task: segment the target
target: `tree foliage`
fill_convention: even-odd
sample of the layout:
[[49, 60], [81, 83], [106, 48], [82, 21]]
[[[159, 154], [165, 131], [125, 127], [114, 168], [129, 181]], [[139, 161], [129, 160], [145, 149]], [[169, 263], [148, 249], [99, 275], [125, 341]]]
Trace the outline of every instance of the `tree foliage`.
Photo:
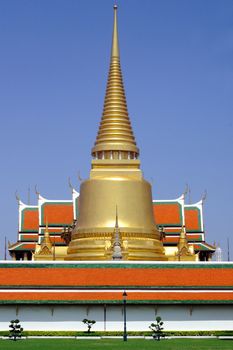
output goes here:
[[20, 322], [17, 318], [16, 320], [11, 320], [9, 327], [10, 328], [9, 331], [9, 338], [15, 341], [21, 338], [23, 329], [20, 324]]
[[165, 337], [165, 334], [163, 332], [163, 324], [162, 320], [160, 316], [157, 316], [156, 319], [156, 323], [152, 323], [149, 327], [152, 331], [152, 335], [155, 340], [160, 341], [160, 338]]
[[88, 328], [87, 332], [90, 333], [91, 331], [91, 327], [97, 322], [95, 320], [83, 319], [83, 321], [82, 321]]

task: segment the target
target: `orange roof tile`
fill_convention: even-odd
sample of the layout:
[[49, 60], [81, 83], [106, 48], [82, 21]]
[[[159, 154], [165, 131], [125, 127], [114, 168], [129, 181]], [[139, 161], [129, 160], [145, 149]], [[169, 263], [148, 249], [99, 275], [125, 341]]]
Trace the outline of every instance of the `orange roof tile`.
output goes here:
[[201, 227], [200, 216], [200, 210], [197, 208], [185, 208], [185, 219], [186, 231], [202, 231]]
[[20, 237], [20, 241], [36, 241], [37, 243], [38, 239], [38, 234], [21, 234]]
[[44, 225], [46, 224], [46, 220], [48, 220], [48, 224], [51, 225], [71, 225], [73, 221], [73, 204], [71, 203], [62, 203], [56, 202], [58, 203], [54, 203], [46, 202], [48, 203], [44, 203], [41, 207], [41, 213], [42, 215], [41, 220], [41, 224]]
[[164, 227], [164, 231], [166, 234], [170, 234], [170, 233], [172, 234], [177, 233], [175, 234], [180, 234], [182, 227], [182, 226], [178, 227]]
[[153, 205], [154, 218], [155, 218], [156, 225], [166, 226], [175, 225], [182, 225], [182, 216], [181, 205], [177, 202], [171, 203], [173, 202], [157, 202], [159, 203], [154, 202]]
[[[51, 233], [59, 233], [63, 232], [64, 228], [54, 228], [48, 227], [48, 232]], [[41, 231], [42, 235], [45, 231], [45, 228], [42, 228]]]
[[[178, 243], [179, 239], [179, 236], [165, 236], [164, 240], [163, 238], [163, 243]], [[200, 234], [192, 235], [186, 234], [186, 236], [189, 242], [190, 241], [202, 241], [202, 236]]]
[[114, 287], [120, 286], [131, 287], [135, 286], [140, 287], [163, 286], [163, 287], [172, 286], [172, 287], [179, 286], [223, 286], [232, 286], [233, 282], [232, 268], [193, 268], [189, 266], [185, 268], [184, 266], [172, 268], [160, 266], [162, 268], [119, 268], [104, 268], [91, 267], [87, 268], [81, 267], [69, 268], [71, 267], [60, 268], [56, 267], [50, 268], [41, 267], [37, 266], [33, 267], [0, 267], [0, 286], [8, 285], [9, 286], [64, 286], [89, 287], [109, 286]]
[[21, 222], [21, 226], [20, 231], [27, 232], [31, 232], [38, 231], [39, 227], [39, 215], [38, 208], [26, 208], [22, 210]]
[[[7, 300], [11, 301], [16, 300], [22, 300], [26, 301], [33, 300], [43, 301], [48, 300], [58, 301], [62, 300], [67, 301], [97, 301], [99, 300], [114, 301], [114, 300], [122, 302], [122, 291], [117, 292], [113, 291], [109, 292], [104, 292], [100, 291], [96, 292], [81, 292], [83, 291], [75, 292], [69, 291], [69, 293], [59, 292], [39, 292], [41, 291], [33, 292], [23, 292], [14, 291], [8, 292], [0, 293], [0, 301]], [[169, 292], [171, 291], [161, 292], [158, 291], [154, 292], [141, 292], [127, 291], [127, 302], [134, 301], [152, 300], [161, 301], [171, 301], [175, 302], [188, 300], [189, 301], [233, 301], [233, 292], [211, 292], [211, 291], [203, 293], [198, 291], [190, 292], [185, 291], [181, 292]]]

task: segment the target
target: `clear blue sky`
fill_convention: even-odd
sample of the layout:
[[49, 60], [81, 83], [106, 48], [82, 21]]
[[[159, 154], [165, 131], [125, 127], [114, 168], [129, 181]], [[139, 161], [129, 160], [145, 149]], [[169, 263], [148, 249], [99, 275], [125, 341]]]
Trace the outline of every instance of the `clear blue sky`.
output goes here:
[[[233, 258], [233, 231], [232, 227], [233, 211], [233, 47], [233, 0], [120, 0], [118, 6], [121, 59], [129, 110], [137, 141], [141, 151], [142, 168], [147, 179], [153, 178], [153, 198], [158, 199], [173, 199], [181, 195], [187, 183], [191, 186], [191, 202], [199, 201], [204, 190], [208, 191], [204, 212], [207, 242], [219, 242], [225, 253], [227, 237], [231, 240], [231, 258]], [[0, 199], [0, 257], [3, 257], [4, 235], [12, 242], [16, 240], [17, 228], [17, 204], [13, 194], [17, 189], [23, 201], [27, 202], [27, 190], [29, 186], [33, 189], [36, 183], [43, 197], [54, 199], [70, 199], [70, 193], [67, 180], [70, 176], [74, 185], [78, 189], [77, 174], [79, 170], [83, 178], [88, 177], [90, 168], [90, 150], [93, 145], [101, 115], [109, 63], [112, 29], [113, 12], [111, 0], [0, 0], [0, 158], [1, 164]], [[36, 204], [36, 196], [32, 192], [31, 202]]]

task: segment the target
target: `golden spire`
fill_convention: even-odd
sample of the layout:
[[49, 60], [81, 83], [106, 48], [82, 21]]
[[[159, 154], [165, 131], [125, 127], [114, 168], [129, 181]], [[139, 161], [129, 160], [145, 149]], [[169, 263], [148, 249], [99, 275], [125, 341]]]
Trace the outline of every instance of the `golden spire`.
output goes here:
[[48, 260], [52, 260], [52, 244], [48, 228], [48, 221], [46, 217], [46, 226], [43, 238], [38, 250], [37, 249], [34, 255], [34, 260], [43, 260], [41, 259]]
[[[117, 11], [117, 5], [114, 5], [114, 20], [112, 44], [110, 69], [108, 79], [104, 105], [102, 117], [95, 145], [92, 150], [92, 155], [97, 158], [111, 158], [126, 159], [130, 158], [133, 159], [138, 157], [139, 151], [137, 147], [128, 113], [126, 100], [120, 64], [120, 58], [118, 40]], [[104, 156], [99, 152], [104, 153]], [[119, 151], [121, 154], [119, 157]]]
[[195, 260], [195, 255], [191, 253], [188, 242], [186, 234], [186, 229], [184, 225], [183, 224], [181, 231], [179, 241], [177, 246], [178, 250], [177, 254], [178, 258], [178, 260]]
[[116, 207], [116, 217], [115, 222], [114, 237], [113, 250], [112, 259], [115, 260], [121, 260], [122, 258], [122, 254], [120, 238], [119, 232], [120, 233], [118, 222], [118, 218], [117, 205]]
[[117, 5], [114, 5], [114, 24], [113, 29], [112, 46], [111, 57], [120, 57], [119, 48], [118, 37], [118, 33], [117, 16]]
[[44, 234], [43, 240], [41, 244], [41, 246], [46, 246], [50, 249], [52, 248], [52, 244], [48, 228], [48, 221], [46, 217], [46, 226]]
[[119, 228], [118, 221], [118, 209], [116, 204], [116, 213], [115, 226], [115, 230], [117, 228], [118, 229]]

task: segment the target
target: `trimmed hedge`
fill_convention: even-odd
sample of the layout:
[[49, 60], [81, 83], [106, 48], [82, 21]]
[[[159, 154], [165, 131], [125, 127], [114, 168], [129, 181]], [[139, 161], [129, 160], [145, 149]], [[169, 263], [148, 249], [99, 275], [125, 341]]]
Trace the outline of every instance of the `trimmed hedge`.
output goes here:
[[[123, 332], [118, 331], [106, 332], [108, 331], [102, 332], [95, 332], [93, 331], [89, 333], [85, 332], [71, 331], [23, 331], [21, 336], [74, 336], [72, 337], [79, 336], [90, 336], [88, 337], [96, 336], [123, 336]], [[165, 336], [233, 336], [233, 331], [165, 331]], [[126, 333], [130, 336], [151, 336], [153, 332], [149, 331], [130, 331]], [[0, 331], [0, 336], [9, 336], [9, 331]]]

